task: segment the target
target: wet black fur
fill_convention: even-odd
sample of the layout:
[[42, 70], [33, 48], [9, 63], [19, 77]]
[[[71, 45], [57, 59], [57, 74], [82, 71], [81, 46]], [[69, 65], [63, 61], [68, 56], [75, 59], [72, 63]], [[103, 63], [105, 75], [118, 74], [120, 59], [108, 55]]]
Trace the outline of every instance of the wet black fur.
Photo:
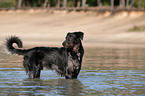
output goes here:
[[[29, 76], [29, 78], [36, 78], [40, 77], [41, 70], [45, 67], [49, 69], [55, 70], [59, 75], [63, 76], [67, 79], [76, 79], [81, 69], [82, 58], [84, 53], [84, 50], [82, 45], [81, 40], [83, 40], [83, 33], [81, 32], [75, 32], [71, 33], [68, 33], [66, 37], [66, 39], [63, 43], [63, 46], [65, 46], [60, 48], [54, 47], [36, 47], [29, 49], [22, 49], [22, 42], [18, 37], [14, 36], [10, 37], [11, 38], [6, 39], [6, 50], [12, 54], [23, 55], [24, 57], [23, 65], [26, 70], [26, 72]], [[13, 43], [15, 43], [17, 44], [19, 48], [17, 49], [13, 47]]]
[[64, 47], [68, 49], [67, 54], [68, 52], [68, 60], [69, 60], [67, 65], [66, 66], [66, 74], [68, 74], [68, 76], [71, 76], [66, 78], [77, 78], [78, 75], [81, 69], [82, 59], [84, 54], [84, 50], [82, 44], [82, 42], [81, 42], [83, 39], [84, 33], [82, 32], [74, 32], [72, 33], [68, 33], [64, 42], [62, 43]]

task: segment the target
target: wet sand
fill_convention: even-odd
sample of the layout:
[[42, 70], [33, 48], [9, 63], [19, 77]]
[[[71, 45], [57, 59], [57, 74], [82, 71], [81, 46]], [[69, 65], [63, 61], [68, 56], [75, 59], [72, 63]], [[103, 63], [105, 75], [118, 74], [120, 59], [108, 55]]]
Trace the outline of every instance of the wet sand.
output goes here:
[[33, 46], [62, 46], [61, 44], [63, 41], [67, 32], [79, 31], [83, 31], [85, 34], [83, 44], [88, 47], [98, 46], [98, 47], [102, 46], [109, 47], [127, 47], [125, 46], [134, 47], [145, 47], [145, 31], [141, 32], [128, 32], [128, 29], [134, 26], [141, 26], [145, 25], [145, 13], [143, 12], [120, 12], [112, 16], [111, 17], [109, 12], [107, 12], [103, 14], [99, 14], [96, 12], [74, 12], [74, 11], [67, 13], [69, 12], [63, 11], [54, 11], [40, 10], [42, 9], [36, 10], [31, 9], [29, 10], [20, 10], [12, 11], [14, 10], [4, 11], [0, 11], [0, 46], [3, 46], [3, 42], [5, 38], [12, 35], [16, 35], [20, 37], [24, 43], [24, 47]]

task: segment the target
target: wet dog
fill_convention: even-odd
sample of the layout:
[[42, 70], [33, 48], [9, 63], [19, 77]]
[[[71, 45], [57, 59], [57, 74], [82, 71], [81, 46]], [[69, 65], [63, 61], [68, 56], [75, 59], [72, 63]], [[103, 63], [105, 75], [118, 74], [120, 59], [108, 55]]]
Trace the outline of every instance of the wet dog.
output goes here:
[[82, 32], [75, 32], [73, 33], [68, 33], [65, 40], [62, 44], [66, 49], [67, 47], [68, 52], [67, 50], [68, 56], [68, 64], [66, 66], [66, 73], [71, 77], [68, 77], [68, 78], [72, 77], [70, 78], [77, 78], [78, 75], [81, 69], [82, 59], [84, 54], [84, 50], [82, 44], [82, 42], [81, 42], [83, 39], [84, 33]]
[[[62, 43], [64, 47], [59, 48], [55, 47], [36, 47], [29, 49], [22, 49], [22, 42], [18, 37], [14, 36], [11, 37], [6, 39], [6, 47], [7, 51], [11, 54], [23, 55], [24, 56], [23, 65], [26, 71], [26, 72], [29, 76], [29, 78], [39, 78], [40, 76], [41, 70], [45, 67], [49, 69], [55, 70], [58, 74], [66, 78], [67, 79], [76, 79], [81, 69], [81, 65], [84, 52], [84, 50], [81, 42], [83, 39], [84, 32], [74, 32], [72, 33], [68, 33], [64, 42]], [[19, 48], [17, 49], [13, 47], [13, 44], [16, 43]]]

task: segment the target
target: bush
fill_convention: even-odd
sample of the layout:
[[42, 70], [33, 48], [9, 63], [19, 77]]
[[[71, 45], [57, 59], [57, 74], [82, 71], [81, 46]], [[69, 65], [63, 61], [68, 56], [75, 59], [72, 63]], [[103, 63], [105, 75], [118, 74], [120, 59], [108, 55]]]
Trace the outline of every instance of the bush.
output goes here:
[[[141, 0], [136, 0], [134, 6], [134, 7], [139, 8], [139, 1]], [[145, 2], [144, 4], [145, 0], [142, 0], [141, 8], [144, 8], [145, 4]]]
[[15, 0], [0, 0], [0, 8], [8, 8], [15, 7]]
[[134, 25], [133, 27], [128, 30], [128, 32], [140, 32], [145, 31], [145, 26], [138, 26]]

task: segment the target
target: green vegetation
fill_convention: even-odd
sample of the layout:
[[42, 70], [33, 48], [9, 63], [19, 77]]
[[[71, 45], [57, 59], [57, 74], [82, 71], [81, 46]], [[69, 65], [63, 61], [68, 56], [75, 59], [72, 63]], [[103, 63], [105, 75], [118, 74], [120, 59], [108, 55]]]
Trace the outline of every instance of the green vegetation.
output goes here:
[[[22, 7], [43, 7], [44, 5], [45, 0], [22, 0]], [[0, 0], [0, 8], [5, 8], [16, 7], [18, 5], [18, 1], [20, 0]], [[134, 2], [132, 7], [139, 8], [145, 8], [145, 0], [135, 0], [135, 2]], [[74, 3], [74, 1], [78, 2], [76, 3], [77, 5], [79, 1], [82, 6], [82, 0], [67, 0], [67, 6], [69, 7], [73, 7]], [[88, 5], [89, 6], [98, 6], [99, 4], [98, 5], [97, 0], [86, 0], [86, 2]], [[111, 1], [112, 0], [100, 0], [100, 4], [104, 6], [109, 6]], [[51, 7], [55, 7], [57, 4], [57, 0], [48, 0], [47, 3], [48, 5], [49, 3]], [[120, 0], [114, 0], [114, 4], [115, 6], [119, 6], [120, 4]], [[129, 4], [128, 2], [129, 6], [133, 1], [134, 0], [129, 0]], [[63, 0], [60, 0], [60, 4], [62, 7], [63, 1]], [[125, 1], [125, 5], [127, 5], [127, 0], [123, 0]], [[142, 1], [141, 3], [140, 5], [140, 1]]]
[[15, 0], [0, 0], [0, 8], [6, 8], [15, 7], [16, 3], [15, 5]]
[[[90, 6], [97, 6], [98, 4], [97, 5], [97, 0], [87, 0], [87, 4]], [[109, 6], [110, 5], [110, 1], [112, 0], [100, 0], [103, 6]], [[119, 5], [119, 0], [114, 0], [114, 5]]]
[[68, 0], [67, 3], [68, 8], [69, 7], [73, 7], [73, 0]]
[[[139, 8], [139, 1], [141, 0], [136, 0], [134, 6], [134, 7]], [[145, 0], [142, 0], [141, 4], [141, 8], [144, 8], [145, 6]]]
[[135, 26], [137, 25], [134, 26], [127, 31], [130, 32], [141, 32], [145, 31], [145, 25], [143, 26]]

